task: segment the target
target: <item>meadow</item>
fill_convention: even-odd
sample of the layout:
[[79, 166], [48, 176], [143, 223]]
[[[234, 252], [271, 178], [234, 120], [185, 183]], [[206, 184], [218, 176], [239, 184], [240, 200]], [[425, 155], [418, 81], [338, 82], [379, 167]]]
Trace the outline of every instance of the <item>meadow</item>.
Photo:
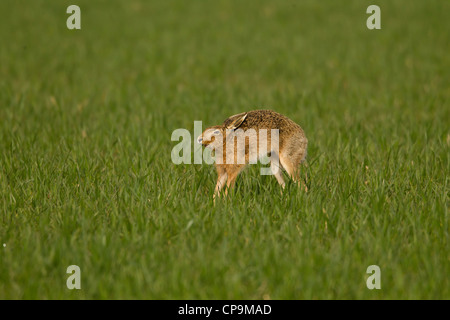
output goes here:
[[[450, 299], [449, 201], [450, 99], [450, 2], [437, 0], [317, 1], [220, 0], [214, 1], [111, 1], [1, 0], [0, 5], [0, 263], [0, 299]], [[214, 166], [171, 163], [171, 133], [180, 127], [192, 131], [196, 120], [207, 126], [218, 124], [232, 114], [263, 108], [282, 112], [302, 126], [309, 140], [308, 167], [301, 170], [309, 175], [309, 190], [306, 194], [290, 182], [282, 194], [275, 177], [259, 175], [260, 166], [253, 165], [240, 175], [232, 195], [213, 204], [212, 193], [216, 180]], [[381, 30], [368, 30], [366, 8], [373, 3], [381, 6]], [[73, 3], [81, 7], [81, 30], [68, 30], [66, 8]], [[78, 265], [81, 270], [81, 291], [66, 288], [68, 265]], [[381, 271], [381, 290], [368, 290], [366, 267], [377, 264]]]

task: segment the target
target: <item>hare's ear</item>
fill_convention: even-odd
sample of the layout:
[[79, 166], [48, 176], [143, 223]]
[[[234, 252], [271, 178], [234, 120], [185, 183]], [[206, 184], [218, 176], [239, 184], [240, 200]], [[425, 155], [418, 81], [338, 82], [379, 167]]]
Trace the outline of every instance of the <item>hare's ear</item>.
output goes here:
[[240, 127], [243, 122], [246, 118], [247, 117], [247, 113], [242, 113], [244, 114], [239, 114], [235, 117], [237, 118], [231, 122], [227, 127], [227, 129], [234, 130]]

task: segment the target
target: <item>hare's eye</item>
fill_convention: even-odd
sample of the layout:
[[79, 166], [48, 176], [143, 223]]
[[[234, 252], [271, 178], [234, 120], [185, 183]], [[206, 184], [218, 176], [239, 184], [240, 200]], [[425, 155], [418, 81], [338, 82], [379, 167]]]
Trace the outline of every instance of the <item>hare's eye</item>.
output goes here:
[[212, 133], [215, 135], [216, 135], [220, 134], [220, 130], [216, 130]]

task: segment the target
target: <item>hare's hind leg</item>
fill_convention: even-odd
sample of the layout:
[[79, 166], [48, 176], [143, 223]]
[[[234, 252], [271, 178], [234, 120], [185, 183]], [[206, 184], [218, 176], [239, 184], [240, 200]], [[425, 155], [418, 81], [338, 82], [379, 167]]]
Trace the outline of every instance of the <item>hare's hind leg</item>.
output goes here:
[[297, 183], [300, 186], [304, 185], [303, 186], [305, 191], [308, 191], [308, 189], [305, 182], [301, 179], [300, 174], [300, 169], [299, 167], [301, 162], [304, 161], [305, 157], [305, 153], [302, 149], [302, 152], [297, 152], [293, 154], [286, 153], [284, 154], [280, 154], [280, 160], [281, 164], [293, 181]]
[[274, 152], [271, 152], [271, 157], [270, 166], [272, 174], [274, 175], [278, 182], [284, 190], [285, 184], [285, 182], [283, 178], [282, 173], [279, 155]]

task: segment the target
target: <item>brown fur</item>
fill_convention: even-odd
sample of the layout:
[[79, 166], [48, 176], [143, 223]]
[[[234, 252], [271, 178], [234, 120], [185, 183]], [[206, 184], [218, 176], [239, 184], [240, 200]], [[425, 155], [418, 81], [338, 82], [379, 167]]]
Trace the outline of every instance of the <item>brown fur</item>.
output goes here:
[[[238, 175], [249, 162], [260, 158], [260, 153], [261, 147], [259, 139], [259, 129], [267, 129], [267, 145], [265, 150], [271, 151], [272, 136], [269, 129], [279, 129], [278, 141], [279, 149], [279, 154], [271, 155], [278, 158], [281, 165], [292, 179], [298, 183], [301, 181], [299, 174], [299, 164], [305, 160], [308, 141], [301, 127], [286, 116], [270, 110], [255, 110], [231, 116], [224, 121], [223, 124], [207, 128], [198, 139], [203, 146], [215, 148], [216, 154], [216, 167], [218, 174], [218, 178], [214, 194], [218, 194], [226, 184], [225, 194], [233, 186]], [[226, 142], [231, 136], [230, 132], [234, 132], [238, 133], [241, 128], [244, 134], [250, 133], [249, 129], [254, 129], [256, 132], [256, 142], [249, 137], [245, 137], [245, 148], [243, 151], [235, 142], [234, 150], [227, 150], [226, 146]], [[278, 182], [284, 187], [285, 183], [280, 171], [272, 162], [271, 167]], [[215, 131], [223, 136], [222, 146], [219, 146], [219, 140], [215, 143], [216, 135], [210, 133]], [[245, 155], [245, 163], [241, 164], [235, 163], [239, 153]], [[233, 152], [235, 161], [229, 164], [226, 163], [226, 155], [230, 157]], [[217, 162], [221, 158], [222, 164]]]

